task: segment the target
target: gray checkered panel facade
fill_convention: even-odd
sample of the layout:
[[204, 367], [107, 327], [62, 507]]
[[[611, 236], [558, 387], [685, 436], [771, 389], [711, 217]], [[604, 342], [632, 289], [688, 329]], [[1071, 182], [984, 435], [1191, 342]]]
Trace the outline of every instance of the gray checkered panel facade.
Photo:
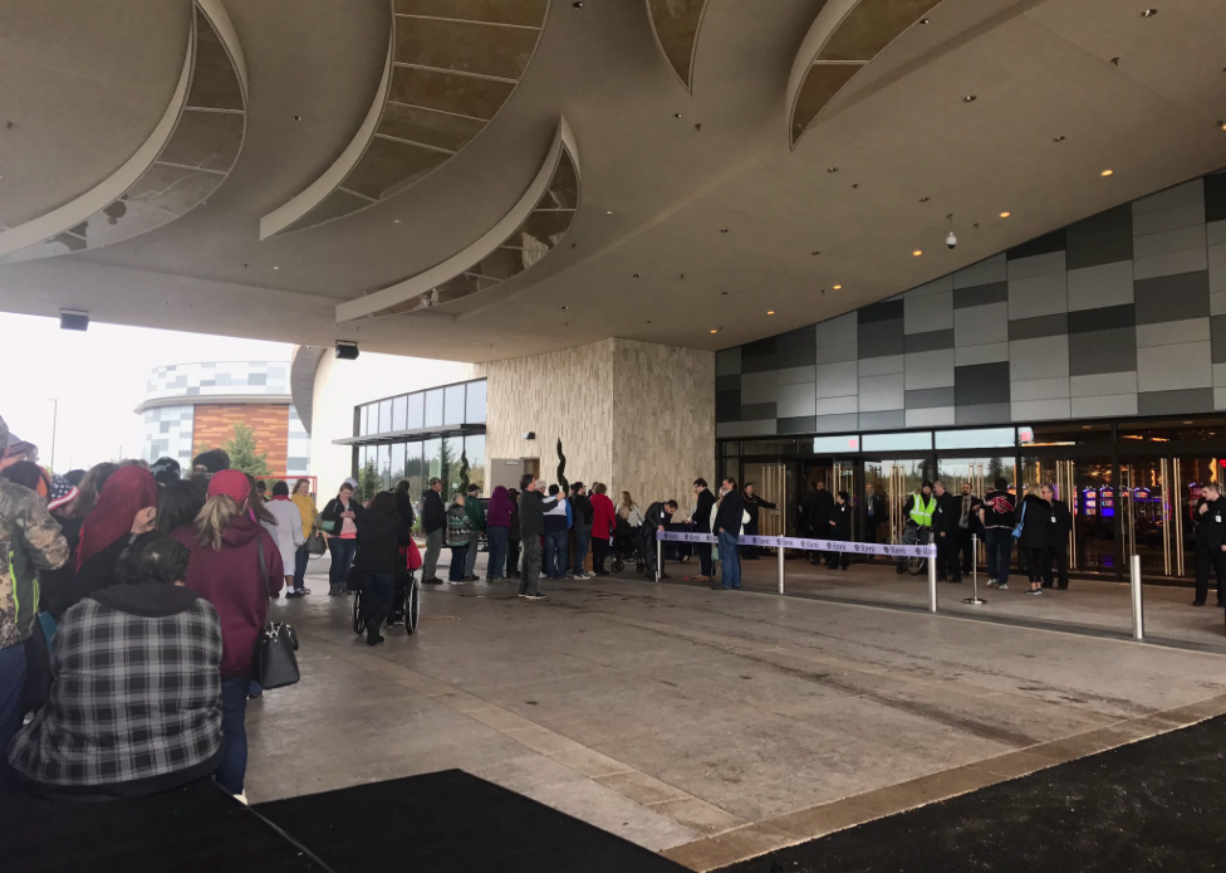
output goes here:
[[1223, 171], [1096, 215], [895, 297], [815, 325], [720, 352], [717, 356], [716, 395], [717, 438], [1049, 421], [1134, 415], [1196, 414], [1226, 409], [1226, 175]]

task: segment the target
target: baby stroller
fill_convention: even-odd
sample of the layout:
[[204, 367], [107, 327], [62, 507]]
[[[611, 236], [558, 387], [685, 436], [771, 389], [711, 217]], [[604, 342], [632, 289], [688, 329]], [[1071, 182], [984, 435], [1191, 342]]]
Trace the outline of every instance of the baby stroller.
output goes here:
[[[411, 542], [409, 547], [400, 549], [405, 559], [396, 575], [395, 587], [391, 604], [385, 624], [389, 628], [403, 623], [407, 635], [413, 635], [417, 630], [420, 611], [420, 590], [418, 581], [415, 577], [415, 571], [421, 567], [422, 559], [415, 543]], [[358, 635], [365, 633], [365, 621], [362, 608], [363, 587], [361, 574], [351, 570], [349, 583], [353, 592], [353, 630]]]
[[633, 561], [636, 567], [636, 571], [640, 574], [644, 572], [646, 562], [637, 547], [638, 531], [629, 524], [627, 520], [618, 515], [616, 519], [612, 547], [612, 572], [620, 572], [624, 570], [628, 562]]

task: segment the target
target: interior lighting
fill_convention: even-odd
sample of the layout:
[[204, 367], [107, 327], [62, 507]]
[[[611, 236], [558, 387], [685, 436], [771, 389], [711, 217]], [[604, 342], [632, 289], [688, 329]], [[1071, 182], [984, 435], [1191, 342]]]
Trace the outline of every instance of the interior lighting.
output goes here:
[[711, 329], [710, 332], [712, 334], [716, 334], [718, 333], [718, 329]]
[[1060, 135], [1053, 138], [1053, 143], [1060, 143], [1066, 140], [1066, 136]]
[[827, 168], [827, 172], [830, 173], [837, 173], [838, 171], [838, 167], [836, 166], [831, 166]]
[[279, 266], [275, 265], [271, 268], [275, 271], [279, 271]]
[[833, 290], [837, 291], [842, 289], [844, 287], [840, 284], [836, 284], [832, 286]]
[[1102, 178], [1109, 177], [1113, 175], [1114, 171], [1111, 169], [1104, 169], [1101, 173]]
[[771, 310], [766, 313], [769, 316], [773, 316], [775, 313], [775, 311]]
[[1150, 18], [1156, 15], [1159, 11], [1155, 8], [1148, 8], [1141, 13], [1141, 17], [1146, 18]]
[[977, 96], [972, 94], [963, 97], [965, 103], [972, 103], [977, 100]]
[[912, 252], [913, 257], [919, 257], [923, 255], [923, 251], [918, 249]]
[[1011, 216], [1011, 212], [1007, 211], [1004, 211], [1000, 213], [1000, 218], [1005, 219], [1009, 218]]
[[610, 216], [614, 214], [614, 210], [609, 209], [607, 210], [606, 210], [605, 214]]
[[925, 17], [925, 18], [920, 19], [919, 24], [924, 25], [926, 25], [930, 23], [930, 19]]

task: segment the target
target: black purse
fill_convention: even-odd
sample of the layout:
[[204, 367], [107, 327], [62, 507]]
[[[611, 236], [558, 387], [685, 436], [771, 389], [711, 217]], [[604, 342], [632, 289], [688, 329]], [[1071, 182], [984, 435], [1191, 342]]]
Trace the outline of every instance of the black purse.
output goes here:
[[[295, 631], [289, 624], [280, 622], [269, 622], [261, 631], [257, 639], [252, 661], [251, 678], [265, 690], [269, 690], [296, 684], [301, 678], [295, 654], [299, 646]], [[262, 541], [257, 539], [260, 571], [263, 577], [265, 570], [265, 558]]]

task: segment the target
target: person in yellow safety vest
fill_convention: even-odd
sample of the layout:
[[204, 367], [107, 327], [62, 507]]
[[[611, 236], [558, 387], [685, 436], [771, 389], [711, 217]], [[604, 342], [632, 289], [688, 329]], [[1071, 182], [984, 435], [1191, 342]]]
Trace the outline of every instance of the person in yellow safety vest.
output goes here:
[[[921, 537], [921, 529], [931, 529], [934, 514], [937, 508], [937, 498], [932, 494], [933, 488], [931, 481], [924, 481], [920, 492], [912, 494], [902, 510], [907, 519], [901, 542], [906, 545], [924, 544], [928, 541]], [[900, 556], [896, 565], [896, 573], [901, 574], [906, 573], [906, 559]]]

